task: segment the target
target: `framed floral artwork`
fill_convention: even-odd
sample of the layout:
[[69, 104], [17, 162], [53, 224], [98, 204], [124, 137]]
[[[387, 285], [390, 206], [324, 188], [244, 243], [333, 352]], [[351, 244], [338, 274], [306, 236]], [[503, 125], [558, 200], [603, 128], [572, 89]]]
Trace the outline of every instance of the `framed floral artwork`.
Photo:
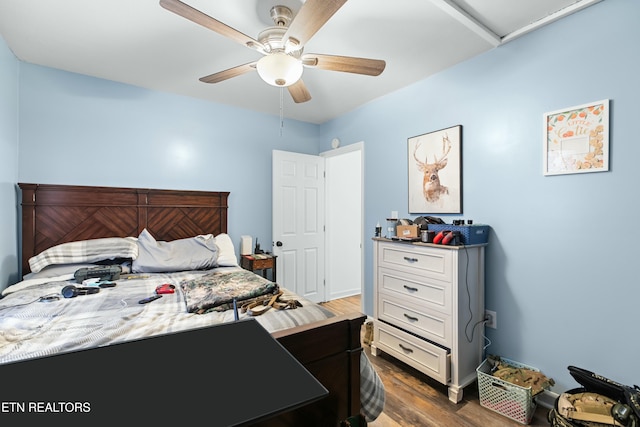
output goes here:
[[544, 175], [552, 175], [609, 171], [609, 99], [555, 111], [544, 114]]
[[408, 175], [409, 213], [462, 213], [462, 172], [461, 157], [462, 125], [452, 127], [408, 138]]

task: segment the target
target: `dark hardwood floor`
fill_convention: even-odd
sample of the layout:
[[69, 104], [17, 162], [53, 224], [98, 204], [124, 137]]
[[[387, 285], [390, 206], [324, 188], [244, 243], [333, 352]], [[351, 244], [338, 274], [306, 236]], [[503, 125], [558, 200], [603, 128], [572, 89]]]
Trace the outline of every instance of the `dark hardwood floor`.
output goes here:
[[[377, 356], [371, 355], [369, 346], [363, 344], [363, 348], [382, 380], [386, 391], [385, 407], [382, 415], [376, 420], [368, 424], [370, 427], [423, 426], [456, 426], [465, 427], [522, 426], [523, 424], [481, 406], [479, 402], [477, 384], [472, 384], [464, 389], [463, 400], [456, 405], [448, 400], [447, 387], [430, 378], [406, 364], [384, 354]], [[321, 305], [337, 314], [360, 311], [360, 295], [326, 302]], [[548, 409], [539, 405], [529, 425], [534, 427], [549, 426], [547, 419]]]

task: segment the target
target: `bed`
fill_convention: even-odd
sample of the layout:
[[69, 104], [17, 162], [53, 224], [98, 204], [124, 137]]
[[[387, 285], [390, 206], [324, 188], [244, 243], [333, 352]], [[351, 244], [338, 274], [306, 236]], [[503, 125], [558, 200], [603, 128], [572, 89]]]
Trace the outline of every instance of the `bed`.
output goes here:
[[[203, 300], [202, 284], [221, 277], [230, 282], [261, 276], [239, 268], [232, 241], [227, 234], [228, 192], [188, 191], [20, 183], [22, 220], [22, 271], [24, 280], [5, 289], [0, 304], [0, 364], [126, 342], [160, 334], [171, 333], [234, 321], [234, 311], [229, 299], [211, 304], [211, 298]], [[366, 317], [360, 313], [335, 316], [324, 308], [275, 285], [276, 289], [270, 288], [259, 294], [235, 295], [237, 306], [280, 292], [279, 301], [300, 301], [301, 307], [269, 310], [254, 318], [327, 388], [329, 395], [320, 401], [264, 422], [259, 425], [339, 425], [346, 418], [359, 415], [374, 420], [384, 406], [384, 388], [377, 374], [362, 351], [360, 337], [361, 327]], [[143, 262], [143, 238], [156, 246], [182, 243], [208, 245], [215, 241], [216, 261], [213, 265], [190, 259], [189, 271], [180, 266], [164, 271], [156, 265], [162, 261]], [[81, 288], [74, 274], [84, 268], [96, 267], [97, 262], [100, 266], [118, 264], [123, 272], [116, 286], [104, 288], [94, 295], [60, 298], [62, 288], [71, 285]], [[78, 247], [111, 240], [124, 247], [92, 248], [92, 255], [61, 252], [59, 248]], [[174, 291], [151, 303], [139, 304], [140, 299], [154, 295], [159, 285], [169, 285]], [[97, 261], [107, 253], [110, 261]], [[241, 318], [250, 314], [239, 309]]]

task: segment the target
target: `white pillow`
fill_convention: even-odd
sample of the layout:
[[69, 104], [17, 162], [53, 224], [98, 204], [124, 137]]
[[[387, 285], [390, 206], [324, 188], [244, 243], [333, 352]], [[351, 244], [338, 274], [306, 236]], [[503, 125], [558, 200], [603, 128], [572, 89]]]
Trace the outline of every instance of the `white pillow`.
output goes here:
[[215, 237], [215, 242], [219, 249], [217, 262], [219, 266], [239, 266], [234, 246], [232, 241], [229, 235], [225, 233], [221, 233]]

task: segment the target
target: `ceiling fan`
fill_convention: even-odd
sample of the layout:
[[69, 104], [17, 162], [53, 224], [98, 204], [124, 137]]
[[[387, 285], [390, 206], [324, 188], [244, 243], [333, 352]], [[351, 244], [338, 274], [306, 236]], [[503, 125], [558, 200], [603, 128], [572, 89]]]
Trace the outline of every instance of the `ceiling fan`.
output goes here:
[[304, 46], [319, 29], [345, 4], [347, 0], [305, 0], [295, 17], [290, 7], [282, 5], [273, 6], [270, 11], [270, 15], [276, 25], [264, 29], [255, 39], [178, 0], [159, 0], [160, 6], [197, 24], [216, 32], [264, 55], [261, 59], [203, 77], [198, 80], [207, 83], [217, 83], [256, 70], [261, 78], [268, 84], [278, 87], [286, 87], [296, 104], [308, 101], [312, 98], [301, 77], [304, 67], [374, 76], [380, 75], [387, 64], [382, 60], [322, 54], [303, 53]]

